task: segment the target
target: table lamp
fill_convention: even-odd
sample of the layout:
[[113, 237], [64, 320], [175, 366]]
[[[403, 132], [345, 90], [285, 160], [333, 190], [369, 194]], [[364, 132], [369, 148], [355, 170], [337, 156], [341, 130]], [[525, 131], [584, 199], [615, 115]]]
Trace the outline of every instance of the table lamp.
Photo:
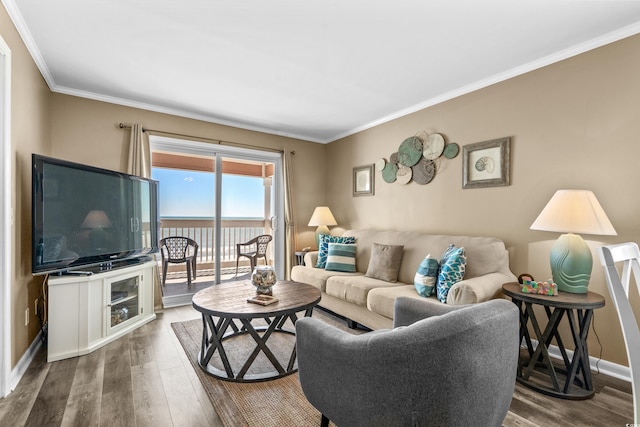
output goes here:
[[315, 234], [316, 245], [319, 249], [319, 238], [320, 234], [329, 234], [329, 230], [327, 226], [333, 226], [338, 225], [333, 215], [328, 207], [323, 206], [316, 207], [308, 224], [308, 226], [317, 226]]
[[553, 281], [557, 284], [559, 290], [572, 293], [587, 293], [593, 263], [591, 250], [579, 234], [608, 235], [618, 235], [592, 191], [584, 190], [558, 190], [553, 196], [531, 226], [530, 229], [566, 233], [561, 235], [551, 248], [550, 261]]

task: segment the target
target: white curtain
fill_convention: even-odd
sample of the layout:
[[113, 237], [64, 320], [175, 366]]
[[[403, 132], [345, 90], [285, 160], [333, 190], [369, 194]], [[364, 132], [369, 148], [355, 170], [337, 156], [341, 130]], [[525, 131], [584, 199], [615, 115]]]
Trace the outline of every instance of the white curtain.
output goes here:
[[285, 214], [284, 212], [285, 226], [285, 279], [290, 281], [290, 276], [291, 270], [294, 265], [294, 255], [297, 244], [296, 240], [297, 236], [295, 226], [294, 214], [293, 187], [293, 180], [291, 176], [292, 159], [291, 158], [292, 154], [290, 150], [285, 150], [283, 154], [283, 173]]
[[[131, 129], [128, 162], [128, 173], [134, 175], [146, 178], [151, 178], [151, 156], [150, 147], [147, 134], [143, 130], [142, 126], [138, 124], [132, 124]], [[158, 269], [156, 265], [154, 277], [154, 306], [155, 310], [159, 310], [163, 309], [161, 283]]]

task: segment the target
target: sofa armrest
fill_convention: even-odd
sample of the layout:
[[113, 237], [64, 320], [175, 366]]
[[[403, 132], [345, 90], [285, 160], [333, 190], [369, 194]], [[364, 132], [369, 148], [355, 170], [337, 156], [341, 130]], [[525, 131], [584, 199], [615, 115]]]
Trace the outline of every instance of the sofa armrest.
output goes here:
[[319, 252], [317, 251], [310, 251], [305, 254], [304, 259], [304, 265], [307, 267], [314, 267], [318, 264], [317, 263]]
[[486, 301], [500, 297], [503, 284], [517, 280], [515, 276], [497, 272], [495, 272], [461, 281], [452, 286], [448, 293], [447, 300], [447, 304], [454, 305], [473, 304]]
[[399, 297], [395, 299], [394, 308], [394, 323], [392, 327], [407, 326], [425, 318], [442, 315], [454, 310], [464, 307], [464, 305], [451, 306], [451, 305], [436, 303], [422, 299], [407, 297]]

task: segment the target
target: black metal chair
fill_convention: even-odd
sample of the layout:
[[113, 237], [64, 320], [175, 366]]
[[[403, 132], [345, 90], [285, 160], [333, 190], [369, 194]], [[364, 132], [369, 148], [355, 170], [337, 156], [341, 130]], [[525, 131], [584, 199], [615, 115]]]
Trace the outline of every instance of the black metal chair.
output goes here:
[[268, 264], [267, 257], [267, 252], [268, 244], [272, 239], [272, 235], [260, 235], [244, 243], [236, 243], [236, 250], [237, 257], [236, 262], [236, 275], [237, 277], [240, 257], [244, 257], [249, 258], [252, 272], [257, 263], [258, 259], [262, 257], [265, 261], [265, 264]]
[[191, 280], [196, 278], [196, 262], [198, 250], [198, 244], [194, 240], [187, 237], [175, 236], [160, 239], [159, 243], [162, 260], [162, 284], [165, 285], [168, 266], [169, 263], [186, 263], [187, 277], [187, 283], [191, 286]]

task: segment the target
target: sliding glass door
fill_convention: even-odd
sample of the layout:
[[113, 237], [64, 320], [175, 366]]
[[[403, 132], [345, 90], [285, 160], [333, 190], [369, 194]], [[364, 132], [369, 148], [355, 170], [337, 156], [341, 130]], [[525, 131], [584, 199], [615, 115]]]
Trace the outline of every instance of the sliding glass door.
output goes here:
[[197, 243], [199, 253], [195, 254], [197, 278], [188, 284], [186, 272], [186, 263], [168, 265], [163, 288], [163, 300], [166, 306], [189, 304], [194, 293], [203, 288], [226, 281], [249, 279], [251, 261], [249, 257], [239, 256], [243, 252], [252, 252], [252, 248], [238, 245], [248, 243], [260, 236], [272, 236], [264, 257], [259, 257], [258, 264], [267, 263], [274, 266], [280, 279], [284, 277], [284, 243], [283, 206], [280, 153], [264, 152], [156, 136], [150, 136], [152, 155], [152, 177], [160, 182], [160, 238], [173, 236], [187, 237]]

